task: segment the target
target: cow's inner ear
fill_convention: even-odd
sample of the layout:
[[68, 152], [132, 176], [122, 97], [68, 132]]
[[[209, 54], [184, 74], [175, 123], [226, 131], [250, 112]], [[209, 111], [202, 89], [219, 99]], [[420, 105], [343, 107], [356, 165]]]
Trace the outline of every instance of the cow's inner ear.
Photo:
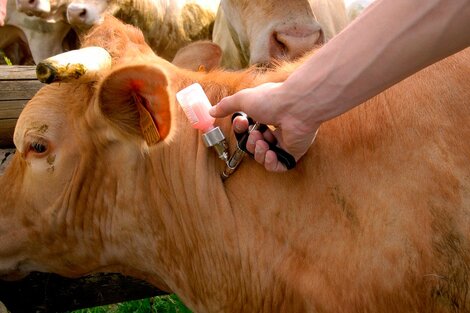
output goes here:
[[111, 72], [102, 82], [99, 89], [99, 102], [100, 108], [105, 117], [109, 119], [119, 130], [129, 134], [143, 137], [150, 146], [163, 139], [169, 134], [171, 119], [169, 94], [167, 93], [168, 81], [166, 75], [157, 67], [146, 65], [134, 65], [124, 67]]

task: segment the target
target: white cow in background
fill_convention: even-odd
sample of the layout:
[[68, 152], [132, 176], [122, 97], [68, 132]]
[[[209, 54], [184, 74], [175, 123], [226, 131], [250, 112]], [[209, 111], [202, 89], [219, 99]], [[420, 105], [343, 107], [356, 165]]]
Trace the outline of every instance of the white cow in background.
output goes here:
[[231, 0], [222, 0], [219, 9], [214, 27], [213, 38], [214, 42], [220, 45], [223, 51], [222, 65], [227, 68], [238, 69], [254, 64], [268, 64], [277, 59], [295, 59], [314, 47], [322, 44], [341, 31], [349, 22], [343, 0]]
[[374, 0], [345, 0], [345, 4], [347, 9], [348, 16], [350, 20], [350, 21], [354, 20], [357, 16], [361, 14], [364, 9], [371, 4]]
[[[7, 3], [6, 15], [4, 21], [5, 26], [11, 26], [9, 27], [0, 27], [0, 38], [11, 37], [11, 27], [15, 27], [23, 33], [23, 36], [17, 36], [26, 42], [29, 48], [35, 63], [58, 53], [64, 52], [64, 42], [67, 35], [71, 29], [71, 26], [63, 21], [54, 23], [50, 23], [42, 19], [35, 16], [28, 16], [19, 12], [16, 8], [16, 0], [8, 0]], [[73, 42], [71, 45], [66, 48], [73, 48]], [[0, 46], [0, 50], [8, 47]]]
[[44, 19], [49, 22], [53, 22], [66, 21], [66, 11], [70, 0], [16, 0], [16, 6], [18, 11], [26, 14], [30, 16], [36, 16]]

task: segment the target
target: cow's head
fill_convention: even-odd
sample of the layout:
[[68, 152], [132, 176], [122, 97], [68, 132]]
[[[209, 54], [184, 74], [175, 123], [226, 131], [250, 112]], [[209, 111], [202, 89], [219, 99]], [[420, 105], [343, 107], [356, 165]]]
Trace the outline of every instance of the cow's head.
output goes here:
[[16, 0], [16, 6], [18, 11], [23, 12], [26, 14], [31, 15], [36, 15], [38, 16], [42, 14], [47, 14], [51, 12], [51, 4], [49, 0]]
[[309, 51], [315, 46], [324, 43], [324, 38], [322, 28], [316, 19], [309, 2], [305, 0], [284, 1], [280, 0], [258, 1], [242, 0], [244, 1], [222, 0], [218, 11], [213, 33], [214, 41], [222, 46], [224, 53], [223, 65], [233, 67], [236, 62], [240, 68], [255, 64], [268, 64], [275, 60], [290, 60], [295, 59]]
[[94, 0], [90, 1], [80, 0], [70, 0], [66, 11], [67, 21], [76, 28], [84, 30], [88, 29], [94, 25], [101, 23], [103, 19], [105, 12], [112, 13], [117, 9], [117, 5], [109, 1], [101, 0]]
[[[116, 270], [147, 279], [147, 271], [130, 258], [127, 265], [117, 261], [132, 250], [138, 258], [147, 259], [156, 256], [144, 255], [144, 251], [164, 251], [166, 247], [157, 248], [165, 224], [153, 215], [157, 209], [151, 207], [156, 203], [162, 208], [168, 208], [168, 195], [159, 191], [172, 174], [177, 172], [176, 165], [183, 154], [189, 161], [181, 171], [193, 172], [196, 159], [191, 150], [196, 151], [201, 142], [196, 132], [190, 127], [175, 100], [175, 91], [189, 84], [189, 80], [179, 79], [180, 86], [172, 85], [172, 77], [179, 71], [197, 76], [204, 74], [180, 69], [153, 54], [138, 31], [119, 24], [112, 18], [113, 23], [101, 25], [98, 31], [88, 38], [88, 43], [104, 45], [112, 54], [114, 65], [110, 70], [102, 70], [88, 78], [66, 83], [54, 83], [43, 88], [33, 97], [24, 109], [18, 121], [14, 136], [17, 152], [0, 180], [2, 187], [0, 209], [0, 276], [26, 273], [34, 270], [52, 272], [67, 276], [76, 276], [95, 271]], [[148, 142], [144, 135], [146, 129], [142, 121], [150, 116], [156, 126], [160, 137], [158, 142]], [[171, 148], [170, 142], [178, 143], [177, 130], [185, 140], [185, 146]], [[152, 279], [161, 289], [166, 287], [160, 281]], [[142, 247], [142, 251], [131, 247], [136, 245]], [[144, 238], [154, 238], [150, 242]]]
[[30, 16], [35, 16], [45, 20], [50, 23], [59, 22], [64, 21], [65, 17], [65, 13], [69, 0], [16, 0], [16, 7], [19, 12], [22, 12]]

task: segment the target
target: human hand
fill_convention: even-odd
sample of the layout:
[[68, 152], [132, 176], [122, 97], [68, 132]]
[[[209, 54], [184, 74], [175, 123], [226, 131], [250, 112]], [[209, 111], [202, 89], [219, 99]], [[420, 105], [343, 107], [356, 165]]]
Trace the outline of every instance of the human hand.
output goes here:
[[[319, 124], [309, 121], [305, 112], [308, 107], [296, 102], [295, 96], [283, 91], [281, 83], [267, 83], [257, 87], [245, 89], [231, 96], [226, 97], [210, 110], [210, 114], [215, 117], [224, 117], [239, 111], [245, 112], [249, 116], [258, 122], [276, 127], [275, 130], [269, 129], [262, 133], [255, 131], [251, 132], [246, 145], [248, 151], [254, 154], [254, 159], [269, 171], [278, 172], [287, 171], [286, 166], [278, 160], [276, 153], [269, 149], [268, 142], [276, 143], [283, 149], [294, 156], [297, 162], [304, 155], [314, 140]], [[239, 116], [234, 119], [233, 124], [234, 131], [240, 133], [245, 132], [249, 126], [246, 117]]]

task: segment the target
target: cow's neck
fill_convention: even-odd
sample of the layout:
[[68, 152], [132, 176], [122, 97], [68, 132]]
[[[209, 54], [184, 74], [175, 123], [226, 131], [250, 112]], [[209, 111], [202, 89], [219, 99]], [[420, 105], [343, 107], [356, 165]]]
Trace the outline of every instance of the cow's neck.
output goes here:
[[[241, 208], [251, 207], [257, 203], [247, 203], [246, 199], [256, 199], [256, 195], [248, 194], [237, 194], [248, 187], [253, 193], [256, 188], [244, 186], [240, 190], [237, 185], [241, 174], [244, 178], [254, 165], [254, 174], [260, 172], [258, 166], [251, 160], [245, 160], [241, 170], [224, 183], [220, 175], [224, 168], [224, 163], [220, 161], [214, 151], [205, 147], [198, 132], [191, 129], [184, 114], [179, 110], [174, 110], [178, 115], [174, 120], [181, 124], [171, 126], [178, 131], [170, 145], [157, 148], [151, 156], [152, 165], [146, 167], [154, 169], [141, 184], [147, 188], [147, 202], [157, 204], [155, 208], [148, 207], [149, 216], [144, 219], [149, 221], [147, 232], [153, 233], [138, 235], [147, 238], [157, 238], [149, 254], [153, 254], [154, 265], [148, 262], [149, 258], [141, 257], [145, 264], [139, 264], [140, 268], [147, 268], [147, 272], [162, 278], [171, 290], [181, 296], [185, 302], [198, 311], [224, 311], [222, 305], [228, 305], [232, 308], [237, 307], [242, 311], [255, 311], [259, 309], [265, 292], [274, 285], [271, 272], [262, 273], [249, 270], [258, 266], [257, 262], [266, 262], [270, 257], [263, 255], [260, 259], [255, 251], [261, 251], [262, 241], [258, 241], [257, 234], [265, 233], [266, 228], [248, 215], [243, 216], [244, 212]], [[219, 80], [210, 78], [206, 81], [199, 81], [205, 88], [212, 103], [244, 86], [233, 86], [234, 90], [217, 87]], [[228, 118], [220, 124], [233, 151], [235, 143]], [[256, 75], [248, 72], [243, 83], [255, 84]], [[270, 244], [273, 238], [264, 237], [275, 251], [278, 243]], [[181, 80], [180, 86], [173, 86], [177, 91], [189, 83]], [[248, 303], [246, 299], [258, 299], [260, 303]], [[195, 299], [206, 299], [206, 303], [195, 302]], [[213, 75], [223, 82], [225, 77]], [[260, 297], [252, 297], [247, 295], [256, 294]]]
[[[239, 244], [232, 211], [219, 174], [220, 162], [213, 152], [205, 147], [199, 135], [188, 127], [182, 127], [180, 138], [184, 138], [184, 145], [175, 142], [155, 154], [164, 153], [167, 157], [158, 159], [152, 154], [152, 164], [156, 174], [149, 178], [153, 187], [148, 192], [155, 197], [154, 201], [158, 207], [153, 208], [151, 215], [153, 235], [146, 238], [161, 238], [161, 242], [155, 242], [155, 251], [156, 267], [149, 270], [156, 270], [173, 292], [179, 294], [187, 304], [202, 311], [212, 310], [222, 303], [221, 299], [235, 293], [240, 287], [240, 273]], [[200, 303], [195, 299], [206, 299], [207, 303]], [[152, 190], [160, 190], [164, 192], [157, 194]], [[212, 297], [204, 297], [209, 293]]]
[[[258, 234], [268, 234], [264, 224], [255, 225], [259, 222], [240, 208], [257, 207], [257, 202], [250, 203], [246, 201], [257, 197], [249, 194], [233, 196], [241, 190], [235, 190], [239, 181], [235, 176], [224, 183], [220, 175], [224, 168], [223, 162], [219, 160], [215, 152], [204, 145], [199, 134], [189, 127], [182, 112], [177, 112], [180, 125], [174, 125], [178, 132], [171, 145], [159, 147], [152, 151], [144, 172], [148, 173], [142, 181], [136, 183], [145, 191], [141, 191], [142, 199], [136, 199], [136, 203], [149, 203], [144, 212], [136, 212], [142, 232], [137, 228], [131, 249], [140, 255], [133, 267], [145, 272], [144, 277], [156, 277], [161, 280], [187, 304], [198, 312], [224, 312], [224, 304], [231, 308], [239, 308], [239, 312], [260, 310], [263, 297], [274, 295], [265, 293], [275, 284], [268, 262], [271, 256], [260, 254], [264, 242], [274, 249], [270, 252], [282, 251], [280, 242], [271, 242], [274, 237], [266, 236], [260, 241]], [[228, 131], [230, 127], [229, 122], [221, 125], [233, 150], [233, 137]], [[245, 160], [245, 169], [236, 174], [245, 176], [251, 167], [256, 165], [252, 160]], [[256, 262], [265, 263], [261, 272], [250, 270], [260, 265]], [[154, 242], [139, 242], [139, 238], [153, 238]], [[252, 298], [256, 302], [246, 302]]]
[[[65, 196], [77, 212], [86, 212], [101, 224], [100, 247], [96, 242], [83, 244], [97, 246], [94, 250], [104, 264], [96, 270], [117, 271], [144, 279], [163, 289], [177, 293], [192, 307], [204, 311], [208, 308], [215, 308], [222, 302], [221, 298], [233, 294], [240, 288], [238, 242], [232, 211], [224, 190], [220, 175], [222, 164], [213, 151], [205, 148], [199, 134], [186, 123], [174, 126], [177, 132], [171, 143], [161, 142], [158, 146], [150, 148], [149, 153], [141, 152], [138, 146], [106, 145], [87, 150], [83, 157], [84, 162], [79, 165], [80, 170], [72, 184], [81, 188], [70, 195]], [[82, 229], [80, 225], [67, 225], [64, 229]], [[98, 164], [88, 160], [107, 160], [106, 164]], [[186, 119], [181, 112], [177, 112], [179, 121]], [[112, 168], [108, 164], [121, 164], [120, 168]], [[87, 191], [87, 197], [80, 200], [83, 191]], [[205, 298], [207, 303], [195, 302]], [[89, 209], [93, 203], [93, 214]], [[204, 297], [208, 293], [215, 297]]]

